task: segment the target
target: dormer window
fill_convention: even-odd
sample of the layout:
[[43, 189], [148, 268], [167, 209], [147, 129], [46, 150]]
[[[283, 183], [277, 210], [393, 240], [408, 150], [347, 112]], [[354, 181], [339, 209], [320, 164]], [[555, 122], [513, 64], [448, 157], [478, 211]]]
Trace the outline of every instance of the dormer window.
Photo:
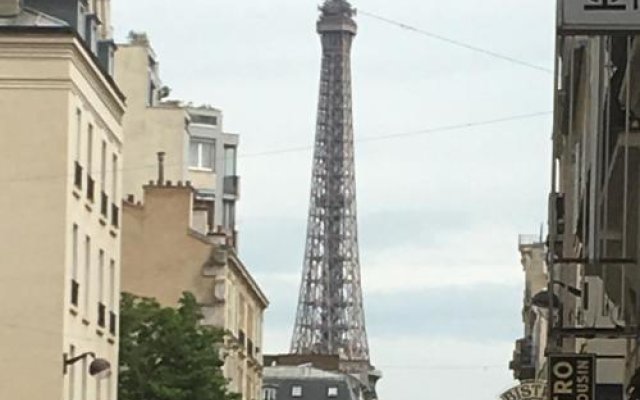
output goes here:
[[87, 9], [86, 5], [79, 1], [78, 6], [78, 13], [77, 30], [79, 34], [82, 38], [86, 40], [87, 28], [86, 24], [87, 20], [86, 16], [87, 14]]
[[96, 14], [85, 14], [85, 28], [84, 37], [85, 41], [93, 53], [97, 55], [98, 30], [98, 26], [99, 22], [98, 18]]
[[262, 394], [262, 400], [276, 400], [277, 390], [276, 388], [264, 388]]

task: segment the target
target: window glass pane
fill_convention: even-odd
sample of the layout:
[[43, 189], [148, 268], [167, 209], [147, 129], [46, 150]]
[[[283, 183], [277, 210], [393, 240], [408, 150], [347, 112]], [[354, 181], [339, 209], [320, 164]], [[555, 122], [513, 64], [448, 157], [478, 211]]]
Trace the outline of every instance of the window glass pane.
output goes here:
[[190, 142], [189, 155], [189, 165], [193, 167], [198, 167], [199, 165], [199, 147], [197, 142], [193, 141]]
[[214, 144], [212, 143], [203, 143], [201, 144], [202, 148], [202, 165], [200, 165], [204, 168], [214, 169]]
[[236, 176], [236, 147], [225, 147], [225, 176]]

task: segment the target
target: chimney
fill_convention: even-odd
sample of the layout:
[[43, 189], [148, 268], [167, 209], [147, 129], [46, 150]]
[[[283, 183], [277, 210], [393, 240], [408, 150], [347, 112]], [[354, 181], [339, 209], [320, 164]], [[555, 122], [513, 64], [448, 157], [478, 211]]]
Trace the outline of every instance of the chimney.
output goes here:
[[158, 186], [163, 186], [164, 184], [164, 166], [165, 152], [159, 152], [157, 153], [158, 159]]
[[0, 17], [14, 17], [18, 15], [22, 9], [22, 0], [0, 0]]

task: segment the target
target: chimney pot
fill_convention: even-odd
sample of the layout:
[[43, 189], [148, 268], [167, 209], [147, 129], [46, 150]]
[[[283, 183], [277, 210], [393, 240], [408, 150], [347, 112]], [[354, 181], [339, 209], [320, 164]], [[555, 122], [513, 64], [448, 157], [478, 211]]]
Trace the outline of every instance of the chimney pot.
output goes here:
[[163, 186], [164, 182], [164, 168], [165, 152], [159, 152], [157, 153], [158, 161], [158, 184], [159, 186]]

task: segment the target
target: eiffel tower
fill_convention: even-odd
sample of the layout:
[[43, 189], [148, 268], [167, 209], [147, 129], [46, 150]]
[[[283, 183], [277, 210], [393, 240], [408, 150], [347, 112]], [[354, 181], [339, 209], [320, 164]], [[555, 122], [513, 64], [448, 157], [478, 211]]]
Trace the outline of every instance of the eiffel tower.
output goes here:
[[303, 273], [291, 350], [292, 354], [309, 355], [327, 355], [340, 356], [341, 371], [360, 376], [372, 389], [370, 398], [375, 398], [375, 374], [371, 365], [364, 313], [358, 248], [354, 145], [350, 56], [352, 44], [357, 32], [357, 26], [354, 20], [355, 11], [347, 0], [326, 0], [320, 8], [320, 17], [316, 27], [322, 41], [322, 63], [309, 213]]

